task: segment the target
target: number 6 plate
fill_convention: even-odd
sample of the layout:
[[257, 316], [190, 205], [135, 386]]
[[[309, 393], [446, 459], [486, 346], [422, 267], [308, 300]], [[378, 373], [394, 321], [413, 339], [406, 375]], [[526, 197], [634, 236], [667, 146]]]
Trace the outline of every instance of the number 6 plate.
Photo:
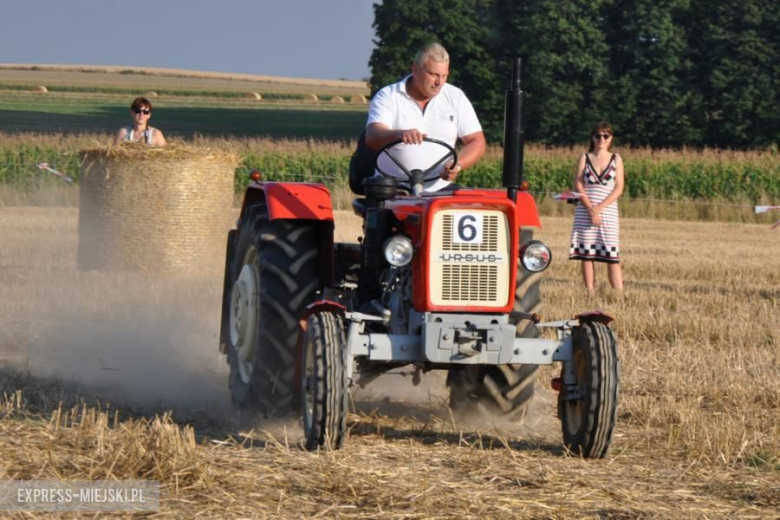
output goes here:
[[481, 244], [483, 239], [483, 215], [460, 214], [455, 216], [455, 227], [452, 242], [460, 244]]

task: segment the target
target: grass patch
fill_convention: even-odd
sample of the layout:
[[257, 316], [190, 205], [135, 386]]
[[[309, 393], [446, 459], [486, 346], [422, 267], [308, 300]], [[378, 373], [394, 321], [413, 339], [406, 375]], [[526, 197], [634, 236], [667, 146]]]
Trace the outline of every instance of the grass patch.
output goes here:
[[[152, 125], [160, 128], [169, 136], [192, 137], [197, 134], [215, 137], [262, 137], [332, 140], [354, 139], [360, 132], [366, 121], [366, 109], [343, 106], [331, 108], [300, 104], [288, 106], [265, 104], [252, 106], [243, 102], [227, 106], [205, 102], [155, 101]], [[0, 99], [0, 133], [57, 133], [70, 134], [104, 132], [115, 132], [117, 128], [130, 123], [129, 108], [130, 99], [120, 101], [116, 99], [100, 98], [89, 100], [78, 98], [48, 98], [44, 100], [30, 99], [34, 96], [19, 96]]]

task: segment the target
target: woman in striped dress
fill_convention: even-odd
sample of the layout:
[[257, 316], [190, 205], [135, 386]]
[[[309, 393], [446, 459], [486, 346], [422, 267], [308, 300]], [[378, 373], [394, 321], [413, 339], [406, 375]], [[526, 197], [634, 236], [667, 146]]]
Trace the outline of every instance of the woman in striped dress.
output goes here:
[[620, 155], [611, 152], [613, 133], [609, 124], [601, 122], [592, 129], [589, 151], [580, 157], [575, 171], [574, 191], [581, 195], [575, 211], [570, 250], [570, 259], [582, 261], [582, 274], [584, 283], [588, 291], [592, 293], [595, 289], [595, 277], [594, 262], [602, 262], [607, 264], [609, 281], [612, 287], [622, 291], [623, 287], [619, 241], [619, 220], [617, 200], [623, 192], [624, 180], [623, 162]]

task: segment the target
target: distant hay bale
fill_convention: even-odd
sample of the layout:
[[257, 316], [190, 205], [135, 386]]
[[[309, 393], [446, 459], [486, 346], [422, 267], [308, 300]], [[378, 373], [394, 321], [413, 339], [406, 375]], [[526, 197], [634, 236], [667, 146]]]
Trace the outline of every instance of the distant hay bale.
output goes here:
[[81, 150], [82, 170], [80, 189], [78, 266], [83, 270], [166, 272], [174, 271], [178, 274], [216, 274], [222, 271], [226, 236], [233, 223], [234, 174], [238, 159], [235, 155], [196, 147], [172, 144], [161, 149], [142, 144], [126, 143], [116, 148]]
[[158, 93], [154, 91], [150, 91], [145, 93], [145, 97], [150, 98], [154, 98], [158, 97]]
[[306, 94], [304, 98], [304, 101], [307, 102], [318, 102], [318, 98], [317, 95], [313, 94]]
[[350, 103], [353, 104], [363, 104], [367, 103], [367, 99], [364, 95], [360, 94], [356, 94], [358, 95], [352, 95], [350, 98]]
[[259, 93], [255, 92], [251, 92], [248, 96], [249, 98], [257, 100], [262, 100], [262, 95]]
[[330, 101], [331, 103], [340, 104], [344, 104], [345, 102], [345, 100], [340, 96], [333, 96]]
[[47, 87], [42, 85], [40, 85], [35, 88], [35, 92], [40, 93], [47, 93], [49, 92]]

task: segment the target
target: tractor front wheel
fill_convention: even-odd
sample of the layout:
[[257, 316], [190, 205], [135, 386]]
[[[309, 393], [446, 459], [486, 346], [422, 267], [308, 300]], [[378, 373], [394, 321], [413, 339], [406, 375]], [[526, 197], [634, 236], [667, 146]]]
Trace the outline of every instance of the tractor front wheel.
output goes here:
[[301, 388], [304, 433], [306, 450], [314, 450], [322, 446], [333, 449], [342, 447], [346, 433], [346, 419], [348, 404], [347, 353], [343, 322], [339, 316], [327, 310], [313, 313], [308, 319], [303, 351], [302, 383]]
[[[600, 458], [604, 457], [611, 443], [616, 420], [619, 377], [619, 364], [616, 341], [611, 329], [600, 322], [591, 322], [575, 327], [572, 332], [573, 348], [573, 359], [564, 365], [561, 379], [563, 383], [559, 397], [558, 409], [561, 422], [565, 446], [574, 454], [586, 458]], [[574, 376], [573, 384], [567, 384], [567, 371], [570, 382]]]

